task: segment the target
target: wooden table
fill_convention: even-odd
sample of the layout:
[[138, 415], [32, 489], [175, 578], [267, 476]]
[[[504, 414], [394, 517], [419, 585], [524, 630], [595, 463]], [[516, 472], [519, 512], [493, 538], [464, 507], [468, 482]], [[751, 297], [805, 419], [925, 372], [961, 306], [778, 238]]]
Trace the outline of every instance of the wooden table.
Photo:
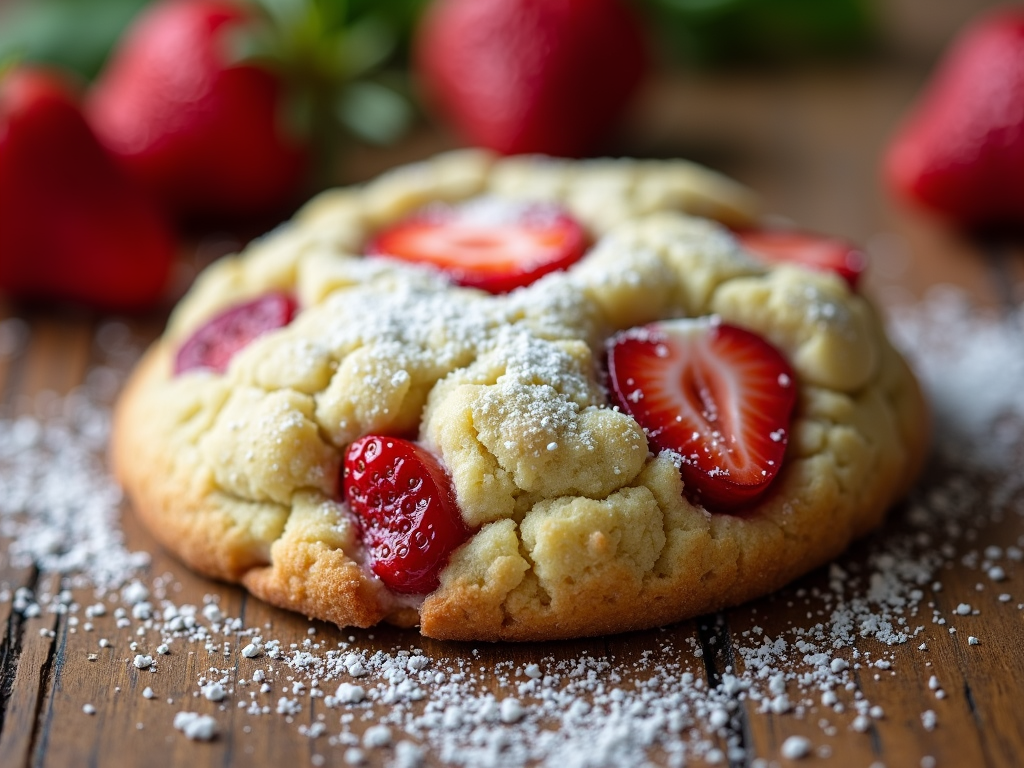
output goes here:
[[[85, 631], [84, 607], [97, 602], [91, 588], [71, 589], [78, 611], [24, 616], [13, 610], [10, 593], [19, 586], [56, 594], [60, 580], [55, 574], [13, 565], [0, 549], [0, 588], [9, 594], [0, 605], [0, 766], [342, 765], [348, 745], [337, 742], [344, 707], [328, 708], [323, 698], [309, 696], [310, 680], [266, 654], [250, 660], [239, 652], [251, 639], [230, 629], [207, 643], [177, 642], [168, 656], [154, 653], [162, 633], [131, 617], [120, 627], [114, 614], [92, 617], [93, 631]], [[866, 289], [888, 306], [914, 301], [938, 283], [956, 283], [981, 305], [1006, 312], [1014, 305], [1020, 252], [972, 243], [923, 218], [897, 211], [880, 193], [875, 179], [880, 148], [922, 77], [922, 68], [889, 63], [810, 73], [673, 77], [652, 85], [622, 146], [641, 155], [685, 155], [713, 164], [763, 192], [769, 208], [813, 228], [845, 234], [867, 244], [876, 261]], [[757, 758], [789, 766], [779, 750], [788, 736], [805, 735], [814, 748], [799, 764], [846, 766], [1016, 766], [1024, 763], [1024, 721], [1019, 700], [1024, 687], [1024, 645], [1019, 641], [1024, 595], [1024, 568], [1002, 558], [1007, 579], [993, 583], [966, 554], [1015, 544], [1024, 533], [1022, 517], [1008, 512], [1002, 520], [964, 528], [976, 532], [950, 541], [940, 574], [921, 587], [919, 623], [925, 629], [911, 641], [889, 647], [867, 637], [854, 643], [863, 665], [846, 673], [852, 685], [835, 692], [845, 712], [787, 688], [800, 712], [776, 712], [734, 690], [725, 727], [706, 711], [693, 724], [716, 752], [689, 755], [692, 764], [754, 765]], [[515, 668], [555, 669], [561, 660], [607, 659], [601, 674], [609, 687], [630, 688], [662, 663], [678, 678], [687, 670], [696, 676], [690, 688], [713, 687], [750, 662], [738, 649], [752, 647], [752, 631], [776, 638], [823, 620], [818, 595], [829, 590], [830, 571], [824, 568], [768, 599], [661, 630], [574, 642], [514, 646], [446, 644], [387, 628], [368, 631], [342, 630], [273, 609], [237, 589], [194, 576], [160, 550], [128, 512], [122, 520], [129, 548], [153, 553], [144, 581], [165, 584], [174, 603], [201, 606], [214, 595], [223, 613], [288, 645], [313, 641], [319, 654], [342, 643], [355, 650], [423, 650], [433, 670], [458, 669], [477, 675], [477, 692], [493, 691], [499, 700], [515, 692]], [[108, 318], [2, 305], [0, 318], [21, 315], [28, 323], [30, 338], [15, 354], [0, 358], [0, 400], [6, 413], [30, 412], [38, 392], [68, 392], [98, 363], [124, 368], [129, 361], [97, 342], [97, 329], [126, 329], [138, 347], [159, 333], [161, 316], [110, 327]], [[871, 559], [886, 543], [914, 528], [903, 506], [881, 532], [838, 561], [847, 574], [869, 574]], [[365, 177], [387, 164], [428, 154], [447, 140], [427, 130], [399, 150], [357, 157], [353, 174]], [[221, 733], [209, 743], [188, 740], [171, 726], [175, 713], [185, 710], [214, 715]], [[229, 694], [219, 703], [200, 696], [199, 679], [210, 666], [226, 672]], [[275, 710], [281, 696], [300, 702], [297, 713], [248, 714], [251, 700]], [[356, 719], [346, 727], [358, 736], [391, 708], [376, 701], [369, 720]], [[947, 467], [935, 461], [918, 493], [941, 486]], [[883, 708], [854, 727], [858, 695]], [[365, 749], [370, 765], [393, 763], [396, 749]], [[962, 625], [956, 635], [932, 621], [932, 608]], [[136, 652], [157, 658], [156, 673], [131, 664]], [[252, 674], [265, 669], [272, 692], [259, 695]], [[672, 756], [657, 744], [648, 757], [657, 765]], [[436, 749], [425, 756], [427, 766], [444, 762]], [[938, 725], [930, 730], [921, 716], [933, 711]], [[958, 617], [961, 602], [980, 614]], [[835, 652], [855, 664], [852, 648]], [[982, 638], [978, 647], [967, 643], [968, 633]], [[637, 753], [619, 764], [639, 764]]]

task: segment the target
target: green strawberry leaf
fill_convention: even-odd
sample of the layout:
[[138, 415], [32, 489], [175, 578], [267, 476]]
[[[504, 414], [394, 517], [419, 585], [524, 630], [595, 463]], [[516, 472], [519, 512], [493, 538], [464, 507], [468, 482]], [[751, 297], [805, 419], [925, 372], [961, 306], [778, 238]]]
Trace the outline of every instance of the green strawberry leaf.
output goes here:
[[406, 97], [386, 86], [370, 81], [360, 81], [352, 84], [343, 92], [337, 104], [337, 117], [353, 134], [367, 142], [380, 145], [386, 145], [392, 143], [402, 136], [410, 126], [413, 116], [412, 106]]
[[[229, 62], [261, 66], [274, 72], [284, 82], [286, 95], [280, 118], [285, 129], [313, 148], [312, 185], [317, 188], [334, 182], [337, 158], [345, 148], [346, 138], [379, 145], [393, 143], [407, 131], [416, 113], [396, 69], [425, 0], [249, 0], [255, 12], [253, 21], [235, 30], [229, 41]], [[393, 85], [388, 75], [396, 75]]]
[[88, 79], [97, 73], [123, 31], [147, 0], [27, 0], [7, 3], [0, 0], [0, 60], [15, 55], [27, 61], [53, 65], [71, 70]]
[[396, 0], [384, 3], [361, 0], [250, 0], [259, 12], [256, 21], [239, 31], [231, 41], [231, 60], [241, 63], [255, 63], [273, 70], [286, 82], [288, 95], [284, 119], [289, 129], [311, 139], [320, 150], [338, 141], [338, 133], [346, 133], [373, 144], [392, 143], [407, 130], [415, 114], [409, 99], [385, 83], [381, 77], [401, 52], [400, 45], [407, 40], [425, 0]]
[[349, 77], [356, 78], [369, 73], [382, 66], [394, 53], [397, 41], [395, 33], [383, 19], [370, 16], [355, 21], [348, 29], [344, 41], [344, 61]]

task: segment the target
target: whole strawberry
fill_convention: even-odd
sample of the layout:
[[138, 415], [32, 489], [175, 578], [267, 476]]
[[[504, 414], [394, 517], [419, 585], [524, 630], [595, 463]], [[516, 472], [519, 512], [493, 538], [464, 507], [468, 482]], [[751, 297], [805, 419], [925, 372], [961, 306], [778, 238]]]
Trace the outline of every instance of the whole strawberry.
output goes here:
[[0, 291], [16, 297], [69, 300], [109, 309], [143, 309], [157, 301], [165, 288], [174, 255], [173, 238], [159, 210], [97, 141], [82, 114], [73, 91], [57, 76], [41, 69], [17, 68], [0, 77]]
[[1024, 224], [1024, 88], [1024, 8], [1005, 8], [980, 19], [962, 35], [944, 60], [916, 108], [890, 146], [885, 161], [885, 173], [890, 186], [900, 196], [931, 209], [958, 224], [971, 227]]
[[508, 154], [533, 152], [567, 156], [580, 156], [596, 150], [638, 86], [646, 70], [647, 60], [642, 30], [627, 8], [618, 0], [436, 0], [424, 17], [416, 44], [416, 63], [421, 82], [438, 109], [469, 142]]
[[164, 0], [151, 6], [131, 27], [92, 91], [89, 107], [91, 122], [105, 145], [121, 159], [126, 167], [181, 215], [207, 217], [255, 215], [272, 212], [286, 205], [296, 193], [304, 172], [305, 150], [302, 142], [288, 135], [282, 117], [283, 83], [270, 71], [254, 64], [232, 63], [232, 36], [241, 34], [252, 18], [244, 6], [224, 0]]

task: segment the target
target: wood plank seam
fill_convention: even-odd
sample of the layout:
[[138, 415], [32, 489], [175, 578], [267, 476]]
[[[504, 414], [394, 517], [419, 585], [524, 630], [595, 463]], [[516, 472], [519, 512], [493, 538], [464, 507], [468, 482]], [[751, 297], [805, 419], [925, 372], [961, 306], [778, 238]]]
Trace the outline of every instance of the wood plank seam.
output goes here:
[[[736, 715], [739, 727], [735, 729], [740, 741], [740, 745], [748, 757], [735, 765], [745, 768], [749, 764], [750, 756], [749, 751], [754, 743], [751, 720], [749, 711], [737, 694], [734, 698], [737, 703]], [[722, 638], [723, 651], [728, 665], [732, 668], [734, 674], [738, 673], [738, 661], [731, 634], [732, 630], [728, 618], [728, 614], [723, 612], [720, 619], [723, 627]], [[732, 760], [729, 767], [732, 768]]]
[[[23, 616], [18, 635], [20, 646], [18, 662], [13, 671], [14, 688], [5, 713], [4, 730], [0, 731], [0, 756], [5, 758], [4, 766], [31, 766], [41, 709], [50, 692], [50, 675], [55, 644], [55, 632], [58, 622], [56, 614], [42, 611], [38, 616]], [[53, 594], [59, 588], [60, 580], [55, 574], [43, 573], [31, 583], [35, 594]]]
[[[872, 752], [881, 759], [885, 756], [880, 732], [876, 721], [872, 718], [868, 724], [868, 728], [866, 732], [869, 738]], [[861, 671], [854, 667], [852, 677], [856, 687], [855, 690], [862, 693], [864, 692], [864, 687], [862, 683]]]
[[[726, 613], [721, 611], [698, 620], [698, 637], [702, 653], [701, 660], [704, 666], [706, 679], [709, 689], [725, 689], [722, 685], [725, 666], [731, 667], [736, 672], [735, 652], [732, 645]], [[728, 692], [729, 697], [736, 705], [729, 713], [729, 731], [739, 739], [737, 746], [746, 754], [750, 740], [750, 725], [748, 713], [739, 698], [739, 692]], [[728, 755], [731, 751], [727, 743], [725, 751], [730, 768], [743, 768], [747, 760], [737, 762]], [[718, 661], [719, 654], [723, 657], [725, 664], [720, 671]]]
[[[58, 619], [57, 635], [60, 641], [52, 643], [51, 660], [52, 664], [47, 670], [47, 695], [45, 699], [45, 715], [41, 710], [36, 721], [36, 731], [33, 736], [32, 749], [33, 760], [31, 765], [36, 766], [43, 764], [50, 736], [54, 713], [53, 708], [56, 691], [55, 684], [62, 669], [66, 658], [66, 650], [68, 635], [68, 623], [62, 617]], [[44, 709], [40, 701], [40, 710]]]
[[[16, 671], [22, 648], [24, 618], [20, 613], [12, 611], [6, 623], [3, 640], [0, 644], [0, 735], [3, 732], [7, 711], [13, 692]], [[27, 356], [25, 352], [31, 341], [31, 335], [19, 352], [8, 360], [5, 367], [4, 376], [0, 385], [0, 412], [10, 406], [16, 386], [23, 373], [24, 363]], [[34, 586], [38, 583], [39, 576], [38, 569], [33, 567], [28, 581]]]
[[[989, 742], [986, 736], [986, 729], [984, 719], [977, 705], [969, 680], [965, 676], [963, 680], [963, 692], [974, 724], [980, 735], [980, 744], [985, 757], [985, 765], [992, 766], [997, 764], [990, 750]], [[957, 654], [960, 658], [959, 669], [966, 672], [968, 663], [960, 646], [956, 646]], [[933, 595], [933, 600], [937, 606], [942, 606], [941, 594]], [[945, 613], [952, 615], [956, 612], [952, 610], [947, 608]]]
[[57, 632], [61, 639], [61, 644], [54, 639], [49, 643], [46, 657], [40, 671], [39, 684], [39, 689], [36, 701], [36, 709], [28, 754], [31, 758], [31, 765], [35, 766], [42, 765], [49, 734], [49, 714], [52, 708], [53, 694], [53, 683], [55, 679], [55, 663], [58, 645], [62, 646], [66, 635], [66, 622], [59, 616]]
[[[23, 648], [24, 638], [25, 618], [20, 612], [12, 611], [5, 627], [5, 631], [0, 659], [0, 733], [3, 733], [7, 712], [13, 692], [16, 674]], [[38, 585], [41, 573], [33, 565], [28, 583], [34, 592]]]
[[[979, 710], [969, 681], [965, 679], [963, 686], [964, 694], [970, 711], [977, 728], [983, 736], [985, 733], [985, 725], [983, 719]], [[997, 764], [990, 750], [988, 739], [982, 738], [981, 745], [984, 752], [987, 765], [992, 766]]]

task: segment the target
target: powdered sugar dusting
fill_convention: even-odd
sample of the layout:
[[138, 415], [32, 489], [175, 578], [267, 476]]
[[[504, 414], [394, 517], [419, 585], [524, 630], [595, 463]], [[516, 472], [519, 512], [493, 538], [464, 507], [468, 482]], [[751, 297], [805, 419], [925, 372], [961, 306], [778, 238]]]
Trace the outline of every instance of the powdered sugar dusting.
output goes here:
[[92, 400], [89, 392], [84, 390], [61, 400], [55, 414], [44, 421], [28, 416], [0, 418], [0, 536], [11, 539], [8, 551], [11, 563], [20, 567], [36, 565], [40, 570], [68, 574], [85, 574], [91, 584], [101, 589], [116, 588], [150, 561], [147, 553], [126, 551], [118, 522], [122, 493], [105, 468], [105, 454], [110, 428], [110, 411]]
[[[101, 466], [110, 413], [101, 399], [87, 390], [51, 404], [49, 419], [0, 419], [0, 522], [4, 536], [17, 537], [7, 555], [95, 586], [127, 585], [106, 601], [80, 607], [66, 593], [0, 588], [0, 597], [26, 618], [49, 610], [63, 615], [62, 631], [92, 633], [90, 660], [112, 653], [146, 681], [137, 717], [144, 723], [171, 722], [189, 739], [213, 739], [232, 722], [232, 738], [244, 745], [246, 731], [271, 718], [311, 740], [314, 765], [363, 762], [414, 765], [427, 761], [469, 766], [588, 766], [747, 762], [828, 755], [833, 737], [864, 738], [888, 716], [876, 698], [887, 685], [902, 685], [932, 651], [954, 643], [964, 653], [986, 653], [985, 611], [1017, 611], [1023, 541], [1011, 539], [983, 546], [971, 543], [1009, 516], [1024, 514], [1019, 499], [1024, 477], [1001, 458], [1019, 448], [1024, 409], [1019, 332], [1015, 323], [978, 315], [959, 299], [945, 294], [895, 315], [895, 337], [915, 362], [936, 409], [938, 451], [931, 471], [893, 521], [855, 553], [772, 597], [728, 614], [728, 627], [714, 618], [610, 642], [601, 652], [501, 646], [426, 645], [417, 635], [384, 631], [393, 643], [368, 642], [374, 637], [311, 624], [306, 639], [283, 641], [270, 626], [252, 626], [213, 596], [203, 606], [177, 602], [174, 576], [149, 577], [139, 570], [146, 558], [126, 552], [117, 522], [118, 493]], [[766, 714], [803, 721], [801, 734], [781, 741], [772, 754], [754, 754], [743, 723]], [[509, 383], [524, 387], [550, 351], [510, 339]], [[942, 701], [955, 682], [926, 673], [928, 705], [917, 716], [924, 731], [944, 728]], [[968, 597], [939, 601], [947, 572], [977, 573], [978, 588], [998, 591], [999, 600]], [[190, 695], [160, 710], [175, 659], [195, 657]], [[774, 619], [776, 604], [787, 605], [788, 624]], [[107, 703], [93, 700], [88, 706], [101, 715]]]
[[1024, 413], [1024, 314], [1019, 310], [1001, 321], [974, 308], [962, 292], [947, 286], [932, 291], [923, 304], [895, 312], [891, 332], [895, 343], [906, 351], [919, 376], [924, 382], [938, 422], [936, 432], [938, 439], [952, 443], [965, 439], [972, 443], [973, 453], [965, 457], [996, 465], [1004, 463], [1014, 452], [1009, 448], [1019, 440]]
[[460, 225], [486, 231], [501, 227], [526, 224], [540, 228], [549, 226], [565, 213], [561, 209], [552, 203], [513, 200], [505, 198], [483, 196], [473, 198], [455, 206], [439, 203], [430, 204], [418, 214], [428, 220], [446, 221], [456, 217]]

